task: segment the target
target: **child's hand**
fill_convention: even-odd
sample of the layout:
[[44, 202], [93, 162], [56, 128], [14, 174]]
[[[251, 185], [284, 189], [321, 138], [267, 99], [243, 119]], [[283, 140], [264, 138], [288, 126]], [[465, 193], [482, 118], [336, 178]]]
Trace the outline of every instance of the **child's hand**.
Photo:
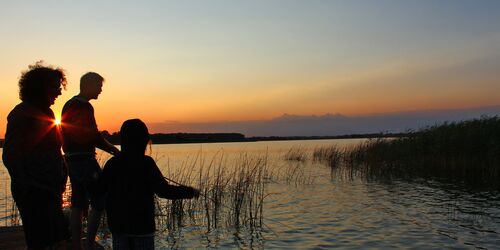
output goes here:
[[198, 198], [200, 195], [200, 191], [197, 189], [193, 188], [193, 193], [194, 195], [193, 196], [194, 198]]

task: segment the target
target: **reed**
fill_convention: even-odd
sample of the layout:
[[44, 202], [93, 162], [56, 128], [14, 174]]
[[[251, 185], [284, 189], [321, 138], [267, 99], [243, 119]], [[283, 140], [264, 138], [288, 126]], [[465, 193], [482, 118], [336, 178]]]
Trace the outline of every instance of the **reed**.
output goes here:
[[328, 163], [332, 168], [336, 168], [340, 165], [367, 178], [386, 178], [401, 177], [410, 179], [415, 177], [432, 178], [450, 181], [459, 181], [474, 185], [500, 187], [500, 119], [496, 117], [482, 117], [482, 118], [460, 122], [448, 123], [427, 127], [415, 132], [411, 132], [405, 137], [390, 139], [372, 139], [353, 147], [340, 150], [334, 146], [316, 149], [313, 154], [315, 160]]
[[304, 148], [300, 146], [296, 147], [294, 147], [290, 148], [286, 153], [285, 152], [284, 159], [288, 161], [293, 161], [304, 162], [308, 159], [307, 150]]
[[313, 151], [313, 161], [325, 163], [334, 168], [337, 167], [342, 159], [342, 149], [334, 145], [334, 146], [319, 148], [315, 148]]
[[187, 164], [187, 168], [181, 167], [178, 172], [171, 174], [170, 178], [176, 179], [181, 183], [198, 188], [201, 193], [199, 199], [166, 201], [157, 199], [157, 223], [170, 231], [180, 228], [188, 222], [205, 228], [209, 231], [230, 227], [237, 228], [244, 226], [253, 230], [262, 226], [263, 216], [263, 205], [266, 195], [267, 157], [251, 157], [245, 154], [241, 155], [239, 159], [228, 162], [223, 153], [215, 155], [209, 162], [205, 162], [203, 159]]
[[6, 213], [5, 218], [7, 218], [9, 219], [5, 221], [5, 226], [17, 226], [21, 225], [21, 220], [19, 212], [15, 203], [12, 198], [12, 200], [8, 203], [11, 203], [5, 207], [9, 209], [7, 210], [6, 208]]

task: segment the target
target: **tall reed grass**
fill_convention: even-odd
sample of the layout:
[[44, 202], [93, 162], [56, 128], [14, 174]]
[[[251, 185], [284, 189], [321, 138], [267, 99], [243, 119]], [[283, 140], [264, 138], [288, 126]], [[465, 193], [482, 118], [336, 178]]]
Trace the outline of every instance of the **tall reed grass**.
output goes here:
[[285, 153], [284, 158], [285, 160], [290, 161], [294, 161], [303, 162], [307, 160], [308, 158], [307, 149], [300, 146], [296, 146], [298, 147], [292, 147]]
[[415, 132], [410, 133], [405, 137], [390, 139], [373, 139], [350, 148], [338, 148], [334, 146], [316, 149], [313, 154], [315, 160], [328, 163], [333, 169], [341, 166], [349, 171], [369, 178], [390, 178], [395, 177], [412, 178], [416, 177], [431, 178], [465, 182], [472, 185], [500, 187], [500, 119], [496, 117], [482, 117], [482, 118], [460, 122], [448, 123], [427, 127]]
[[[166, 162], [167, 166], [159, 166], [167, 171], [163, 173], [171, 180], [176, 180], [170, 184], [180, 183], [200, 189], [201, 193], [199, 199], [181, 200], [173, 200], [155, 199], [156, 206], [156, 223], [159, 230], [175, 232], [189, 224], [204, 229], [208, 232], [216, 230], [238, 229], [244, 227], [246, 231], [259, 232], [264, 224], [264, 204], [266, 199], [270, 195], [267, 190], [269, 183], [281, 182], [298, 185], [313, 183], [313, 178], [306, 171], [306, 165], [301, 160], [295, 164], [285, 164], [284, 169], [269, 168], [268, 153], [260, 155], [241, 153], [239, 157], [228, 159], [222, 151], [207, 159], [201, 150], [193, 157], [192, 155], [178, 166], [171, 167], [167, 156]], [[10, 210], [8, 213], [11, 218], [8, 225], [19, 225], [20, 223], [16, 206], [12, 201]], [[105, 215], [102, 220], [99, 237], [105, 239], [111, 237]], [[65, 208], [70, 207], [71, 188], [68, 182], [67, 190], [63, 196]], [[110, 156], [100, 153], [96, 156], [102, 165]], [[307, 155], [307, 150], [303, 148], [293, 149], [303, 155]], [[166, 156], [153, 155], [157, 162]], [[272, 160], [284, 161], [281, 155]]]
[[257, 229], [263, 225], [263, 207], [266, 194], [266, 181], [268, 173], [267, 156], [257, 157], [242, 154], [239, 159], [228, 162], [222, 153], [216, 155], [207, 163], [200, 155], [190, 164], [183, 165], [176, 173], [170, 173], [169, 177], [180, 183], [198, 188], [201, 193], [199, 199], [169, 201], [157, 199], [157, 224], [169, 230], [174, 230], [180, 228], [186, 223], [191, 223], [203, 227], [208, 231], [227, 227], [236, 228], [244, 226], [252, 230]]

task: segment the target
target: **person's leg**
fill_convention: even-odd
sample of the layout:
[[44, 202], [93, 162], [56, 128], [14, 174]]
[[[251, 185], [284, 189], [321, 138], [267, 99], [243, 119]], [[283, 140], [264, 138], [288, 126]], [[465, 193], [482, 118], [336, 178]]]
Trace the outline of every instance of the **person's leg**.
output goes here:
[[112, 234], [112, 249], [115, 250], [128, 250], [130, 249], [129, 242], [129, 237], [119, 234]]
[[86, 249], [94, 249], [95, 242], [97, 231], [98, 230], [102, 214], [102, 212], [92, 208], [89, 212], [87, 223], [87, 239], [85, 243], [86, 245]]
[[102, 171], [96, 159], [94, 159], [89, 162], [89, 170], [91, 174], [89, 179], [85, 182], [87, 194], [90, 200], [91, 208], [88, 218], [87, 225], [87, 238], [86, 247], [89, 249], [93, 249], [96, 244], [96, 236], [99, 226], [101, 219], [102, 213], [105, 207], [105, 195], [100, 192], [99, 187], [99, 179], [102, 173]]
[[89, 205], [87, 191], [85, 185], [85, 181], [87, 173], [88, 160], [82, 159], [67, 159], [72, 190], [71, 201], [71, 214], [70, 219], [72, 248], [78, 250], [82, 249], [82, 244], [81, 240], [82, 236], [82, 220], [84, 213], [86, 213]]
[[52, 248], [52, 249], [61, 250], [67, 250], [67, 245], [65, 240], [64, 240], [62, 241], [61, 241], [55, 244]]
[[[42, 204], [37, 204], [36, 200], [40, 195], [33, 195], [33, 190], [28, 193], [20, 200], [16, 200], [16, 204], [18, 208], [22, 221], [22, 225], [26, 243], [27, 249], [31, 249], [42, 248], [46, 246], [43, 242], [40, 242], [40, 236], [39, 238], [40, 230], [44, 229], [40, 227], [39, 216], [45, 213], [45, 206]], [[41, 206], [38, 212], [36, 212], [36, 207]]]
[[82, 237], [82, 221], [83, 209], [76, 207], [72, 207], [71, 210], [71, 215], [70, 219], [71, 231], [72, 245], [72, 249], [82, 249], [81, 239]]
[[137, 250], [154, 250], [154, 236], [152, 235], [150, 236], [137, 236], [131, 237], [131, 248]]
[[53, 239], [54, 244], [52, 244], [51, 249], [67, 249], [66, 241], [70, 238], [70, 232], [68, 229], [65, 219], [63, 211], [62, 202], [62, 193], [60, 196], [56, 196], [53, 203], [54, 207], [50, 210], [52, 211], [50, 218], [49, 216], [49, 220], [55, 225], [53, 231]]
[[49, 191], [41, 190], [32, 190], [27, 194], [20, 201], [16, 201], [23, 221], [23, 227], [25, 235], [26, 244], [29, 249], [34, 249], [57, 248], [57, 246], [64, 243], [68, 236], [64, 223], [61, 204], [57, 196]]

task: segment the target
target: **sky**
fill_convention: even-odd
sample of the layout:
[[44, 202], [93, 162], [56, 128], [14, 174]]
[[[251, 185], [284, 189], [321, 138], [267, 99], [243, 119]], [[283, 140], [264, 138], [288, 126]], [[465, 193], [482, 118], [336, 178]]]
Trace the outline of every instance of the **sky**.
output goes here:
[[[0, 12], [0, 118], [0, 134], [4, 134], [7, 114], [19, 102], [17, 82], [22, 71], [38, 60], [66, 69], [69, 86], [51, 107], [58, 116], [65, 101], [78, 93], [80, 76], [89, 71], [96, 71], [106, 78], [102, 94], [92, 102], [100, 130], [117, 131], [125, 119], [139, 118], [151, 125], [152, 132], [192, 132], [189, 126], [165, 126], [161, 124], [251, 124], [278, 119], [286, 114], [298, 117], [340, 115], [354, 118], [402, 112], [417, 112], [423, 110], [456, 110], [500, 105], [500, 1], [469, 0], [409, 1], [400, 0], [350, 1], [288, 0], [236, 1], [17, 1], [2, 1]], [[295, 130], [296, 136], [307, 133]]]

